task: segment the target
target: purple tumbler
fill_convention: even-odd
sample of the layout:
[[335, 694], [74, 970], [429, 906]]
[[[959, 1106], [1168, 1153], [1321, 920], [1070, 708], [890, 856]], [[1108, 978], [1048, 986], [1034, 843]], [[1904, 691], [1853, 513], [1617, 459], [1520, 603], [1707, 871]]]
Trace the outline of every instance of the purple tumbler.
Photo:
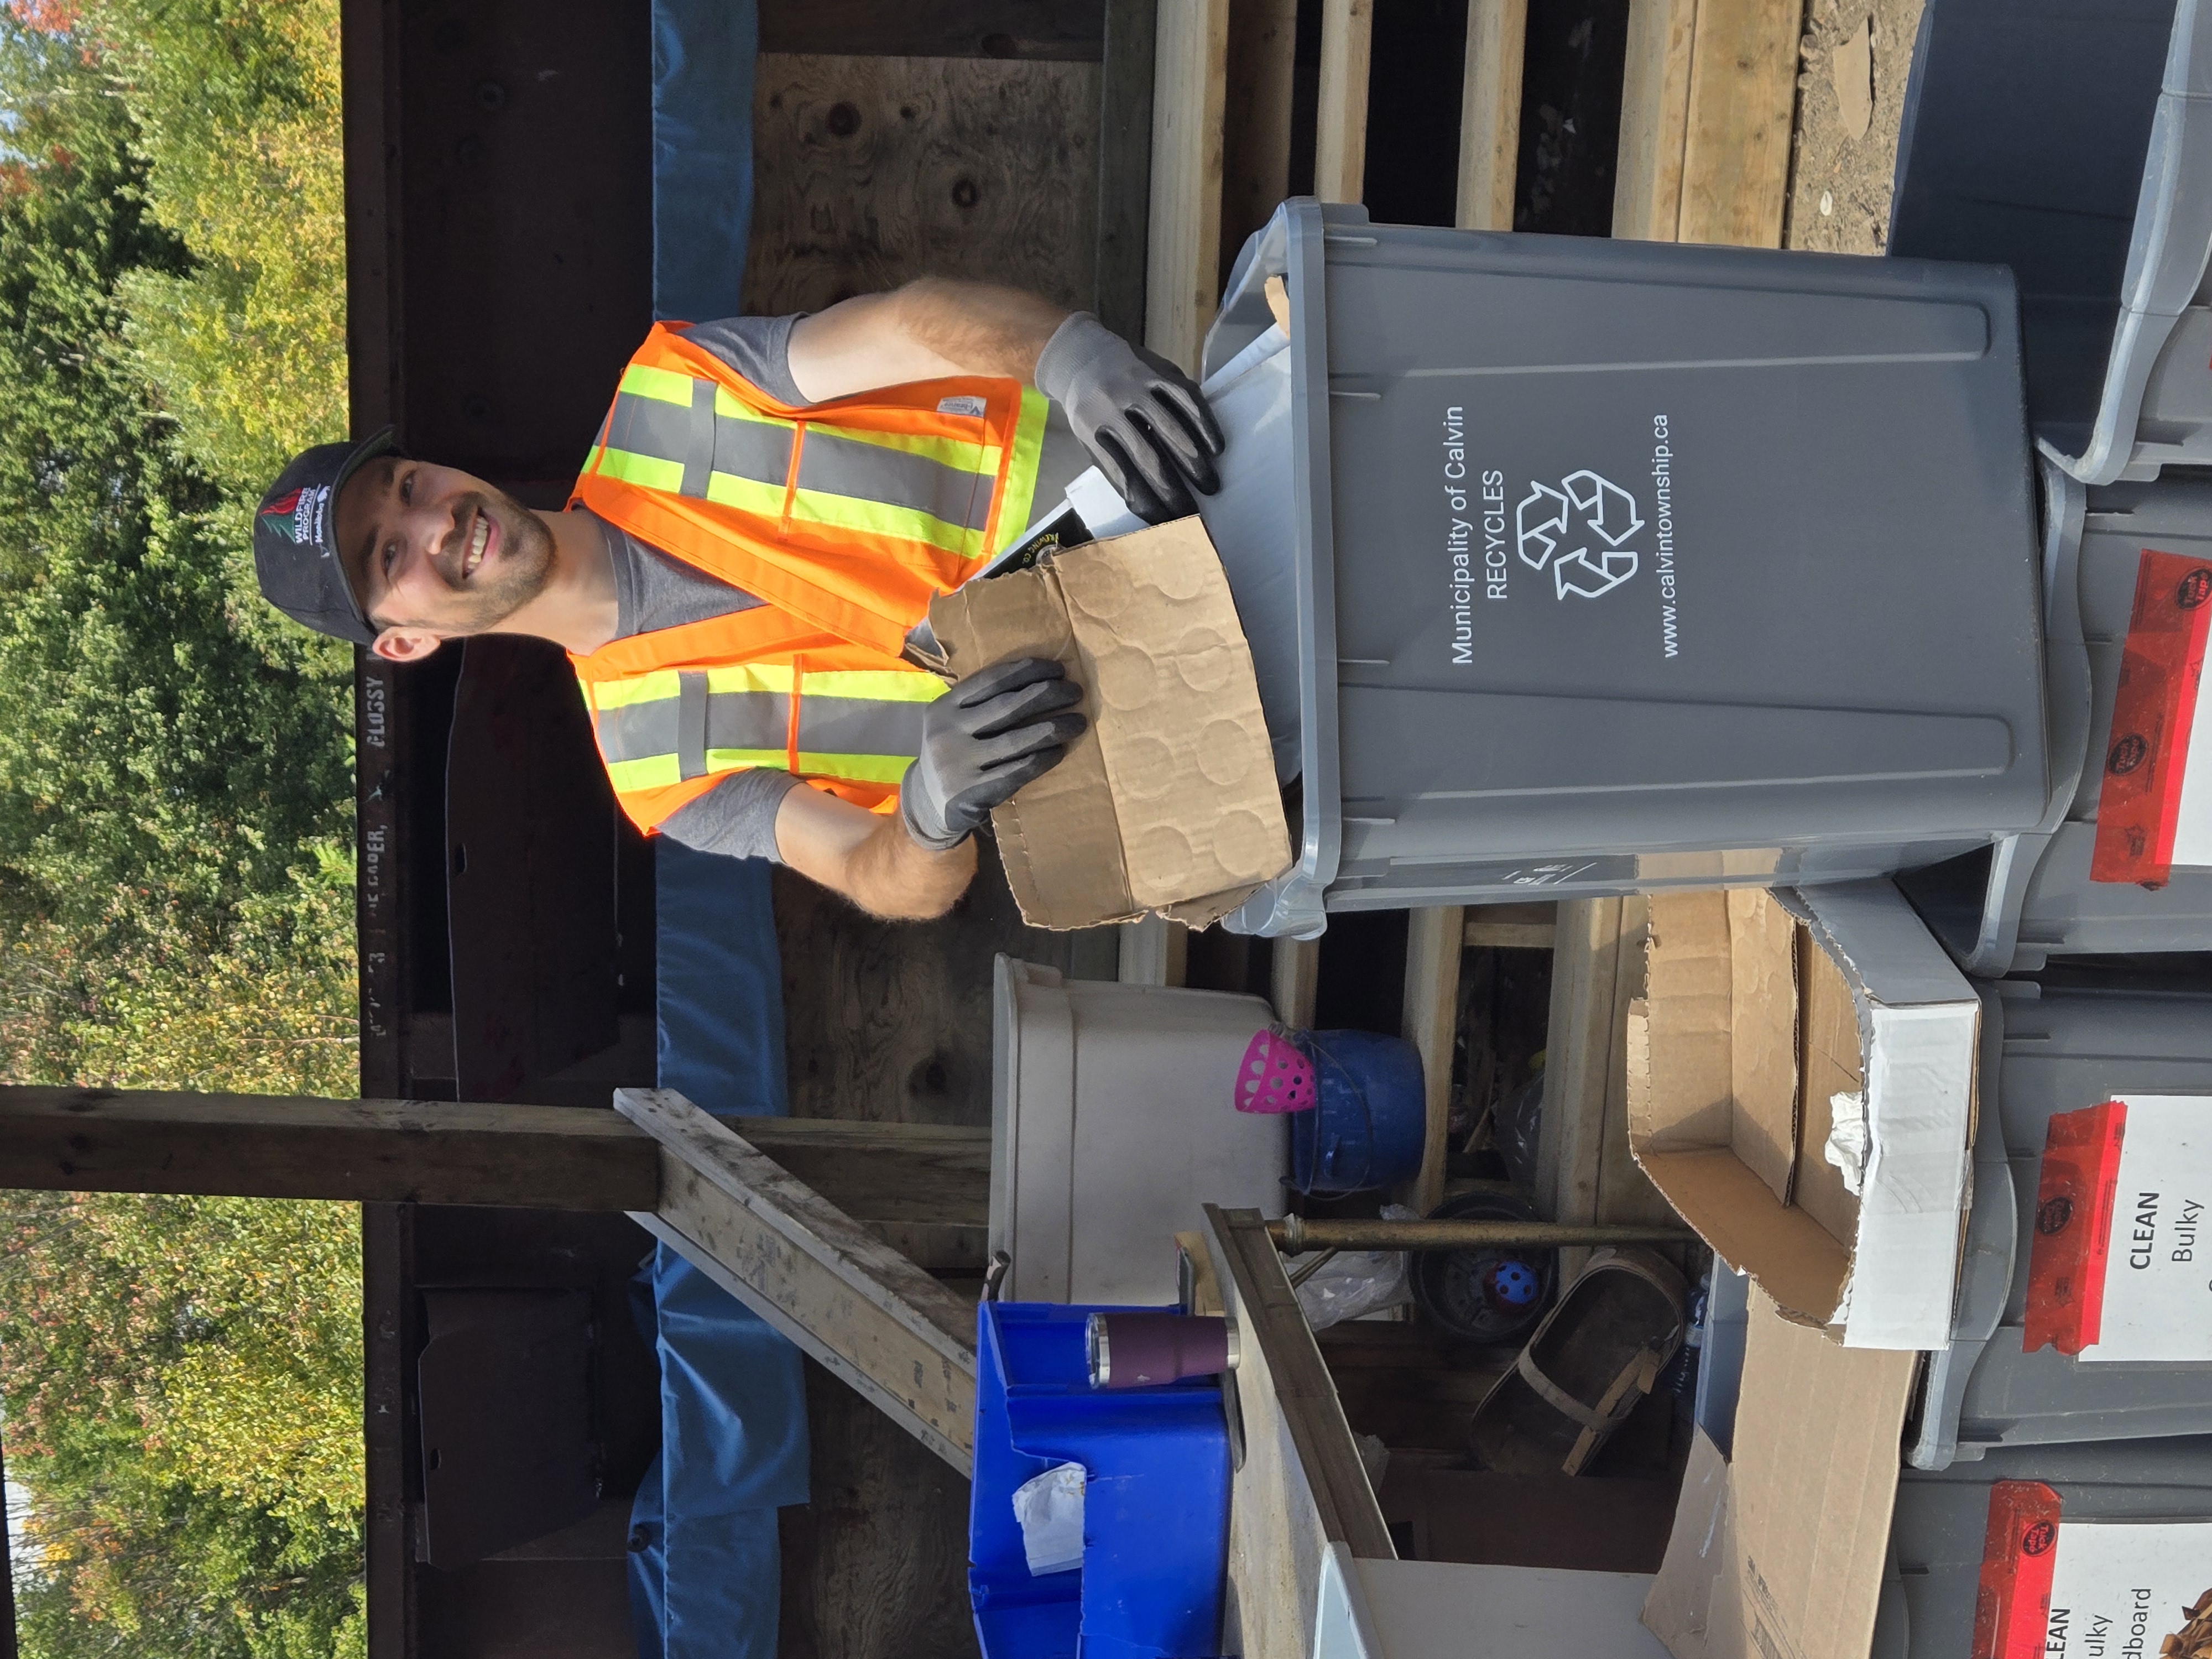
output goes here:
[[1092, 1312], [1086, 1328], [1091, 1380], [1094, 1388], [1117, 1390], [1169, 1383], [1189, 1378], [1213, 1376], [1234, 1368], [1236, 1354], [1234, 1336], [1226, 1318], [1185, 1315], [1173, 1311]]

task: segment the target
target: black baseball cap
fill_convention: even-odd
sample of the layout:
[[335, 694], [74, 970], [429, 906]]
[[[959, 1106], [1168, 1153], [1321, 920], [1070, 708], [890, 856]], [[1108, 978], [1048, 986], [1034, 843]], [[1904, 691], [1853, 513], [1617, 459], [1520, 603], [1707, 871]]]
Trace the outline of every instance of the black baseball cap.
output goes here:
[[346, 576], [337, 539], [336, 502], [343, 485], [366, 461], [395, 451], [394, 429], [388, 427], [360, 443], [333, 443], [310, 448], [294, 459], [265, 495], [254, 515], [253, 545], [257, 578], [265, 599], [292, 619], [318, 631], [362, 645], [373, 644], [378, 635]]

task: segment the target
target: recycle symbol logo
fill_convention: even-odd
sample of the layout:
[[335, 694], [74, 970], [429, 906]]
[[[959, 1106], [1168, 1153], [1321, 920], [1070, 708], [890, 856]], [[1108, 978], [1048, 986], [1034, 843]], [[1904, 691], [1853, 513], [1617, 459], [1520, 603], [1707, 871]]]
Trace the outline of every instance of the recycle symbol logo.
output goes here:
[[1558, 598], [1598, 599], [1629, 580], [1640, 567], [1638, 552], [1623, 546], [1644, 526], [1632, 495], [1592, 471], [1582, 470], [1565, 476], [1559, 488], [1534, 482], [1516, 510], [1517, 551], [1522, 562], [1540, 572], [1550, 565]]

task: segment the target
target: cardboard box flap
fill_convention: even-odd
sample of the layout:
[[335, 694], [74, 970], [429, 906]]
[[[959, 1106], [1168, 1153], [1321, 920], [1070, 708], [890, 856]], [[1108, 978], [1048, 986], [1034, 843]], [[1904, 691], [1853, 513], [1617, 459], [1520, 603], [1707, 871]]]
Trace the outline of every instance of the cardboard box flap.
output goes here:
[[1756, 890], [1673, 893], [1651, 897], [1641, 994], [1630, 1006], [1627, 1080], [1631, 1149], [1656, 1185], [1724, 1259], [1751, 1273], [1795, 1317], [1837, 1328], [1847, 1346], [1923, 1349], [1948, 1346], [1969, 1167], [1979, 1001], [1914, 912], [1887, 883], [1857, 883], [1782, 897]]
[[1802, 1210], [1782, 1203], [1762, 1180], [1724, 1147], [1682, 1152], [1648, 1153], [1638, 1160], [1653, 1182], [1681, 1215], [1693, 1218], [1700, 1237], [1731, 1268], [1753, 1273], [1770, 1295], [1795, 1317], [1823, 1325], [1844, 1295], [1851, 1271], [1850, 1250]]
[[1123, 537], [1050, 552], [1036, 567], [972, 582], [933, 603], [930, 623], [955, 677], [1015, 654], [1051, 655], [1083, 686], [1090, 726], [1061, 763], [993, 814], [1003, 860], [1025, 921], [1064, 929], [1127, 919], [1156, 909], [1210, 921], [1236, 907], [1232, 899], [1288, 867], [1290, 842], [1250, 658], [1224, 571], [1200, 520], [1193, 517]]
[[1863, 1659], [1870, 1646], [1900, 1462], [1900, 1437], [1917, 1358], [1908, 1352], [1847, 1350], [1780, 1317], [1771, 1300], [1753, 1289], [1732, 1456], [1726, 1462], [1702, 1432], [1694, 1445], [1666, 1557], [1645, 1603], [1643, 1620], [1679, 1659]]

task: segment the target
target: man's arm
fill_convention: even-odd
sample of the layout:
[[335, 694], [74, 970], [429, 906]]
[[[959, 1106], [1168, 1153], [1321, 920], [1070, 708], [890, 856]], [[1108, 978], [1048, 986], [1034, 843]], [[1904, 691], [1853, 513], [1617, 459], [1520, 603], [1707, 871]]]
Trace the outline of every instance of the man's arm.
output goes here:
[[972, 842], [964, 841], [948, 851], [933, 851], [915, 842], [897, 815], [881, 816], [817, 789], [803, 786], [788, 791], [779, 807], [775, 825], [778, 850], [784, 863], [874, 915], [891, 920], [929, 920], [945, 914], [965, 890], [975, 872], [976, 855]]
[[1005, 377], [1030, 383], [1042, 349], [1071, 313], [1018, 289], [927, 277], [887, 293], [854, 297], [802, 319], [792, 328], [787, 361], [792, 380], [810, 402], [822, 402], [888, 386], [963, 374]]
[[797, 321], [788, 336], [787, 368], [793, 384], [808, 401], [816, 403], [910, 382], [965, 374], [1009, 378], [1031, 384], [1060, 406], [1075, 434], [1133, 510], [1157, 523], [1196, 511], [1192, 491], [1211, 495], [1219, 485], [1213, 459], [1225, 446], [1218, 424], [1195, 383], [1167, 360], [1131, 347], [1087, 313], [1073, 313], [1020, 289], [942, 279], [923, 279], [887, 294], [855, 297]]
[[882, 817], [809, 787], [793, 787], [780, 804], [775, 826], [779, 854], [793, 867], [885, 919], [927, 920], [944, 914], [964, 890], [976, 867], [971, 836], [1018, 788], [1057, 764], [1088, 722], [1075, 707], [1083, 694], [1055, 660], [1011, 658], [965, 678], [927, 707], [920, 753], [902, 780], [897, 814]]

